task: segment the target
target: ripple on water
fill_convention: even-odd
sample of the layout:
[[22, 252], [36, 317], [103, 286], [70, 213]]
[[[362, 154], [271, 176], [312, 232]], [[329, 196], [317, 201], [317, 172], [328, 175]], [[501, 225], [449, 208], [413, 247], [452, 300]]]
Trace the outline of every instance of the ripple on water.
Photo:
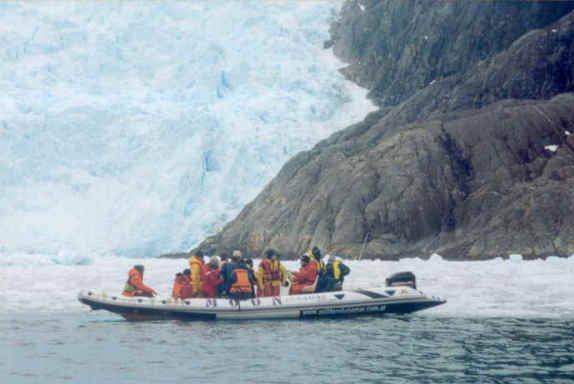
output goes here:
[[391, 382], [396, 383], [445, 382], [468, 383], [545, 382], [552, 383], [574, 381], [574, 332], [571, 321], [556, 319], [481, 318], [477, 319], [421, 316], [308, 321], [189, 323], [174, 321], [139, 323], [112, 320], [110, 315], [99, 313], [59, 315], [49, 320], [43, 316], [19, 318], [16, 314], [9, 319], [0, 318], [0, 340], [12, 342], [0, 346], [0, 361], [7, 365], [0, 372], [0, 382], [36, 382], [41, 377], [43, 383], [86, 382], [142, 383], [189, 381], [217, 383], [238, 382], [262, 382], [269, 383], [310, 382], [310, 372], [314, 383]]

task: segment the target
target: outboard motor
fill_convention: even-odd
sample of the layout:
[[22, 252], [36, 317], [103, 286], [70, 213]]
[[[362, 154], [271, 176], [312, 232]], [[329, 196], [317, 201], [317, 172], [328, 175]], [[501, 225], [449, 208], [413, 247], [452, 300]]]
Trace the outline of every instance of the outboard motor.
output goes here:
[[386, 280], [386, 284], [388, 287], [407, 286], [416, 289], [416, 279], [415, 275], [411, 272], [407, 271], [408, 272], [401, 272], [395, 273], [390, 276]]

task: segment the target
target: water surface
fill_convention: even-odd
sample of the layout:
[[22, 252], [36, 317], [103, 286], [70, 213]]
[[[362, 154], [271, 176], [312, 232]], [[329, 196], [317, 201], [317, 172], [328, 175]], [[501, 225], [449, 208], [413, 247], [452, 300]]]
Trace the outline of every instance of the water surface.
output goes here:
[[127, 322], [114, 315], [98, 312], [43, 314], [16, 313], [1, 316], [0, 324], [0, 383], [175, 383], [187, 382], [202, 383], [256, 382], [275, 383], [378, 383], [382, 382], [405, 383], [569, 383], [574, 382], [574, 328], [572, 319], [466, 318], [437, 316], [431, 312], [397, 317], [367, 317], [355, 319], [333, 320], [236, 322]]

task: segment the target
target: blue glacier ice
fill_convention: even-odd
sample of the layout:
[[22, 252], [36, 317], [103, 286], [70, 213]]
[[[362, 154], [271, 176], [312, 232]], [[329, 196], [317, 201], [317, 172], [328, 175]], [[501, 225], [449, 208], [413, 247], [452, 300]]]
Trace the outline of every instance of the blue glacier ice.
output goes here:
[[0, 259], [25, 255], [49, 255], [56, 260], [84, 263], [86, 255], [148, 256], [188, 249], [230, 219], [263, 188], [288, 158], [374, 110], [363, 90], [343, 78], [337, 70], [343, 65], [321, 46], [328, 37], [328, 27], [341, 2], [325, 1], [304, 2], [216, 1], [195, 2], [93, 1], [75, 2], [47, 1], [30, 3], [0, 2]]

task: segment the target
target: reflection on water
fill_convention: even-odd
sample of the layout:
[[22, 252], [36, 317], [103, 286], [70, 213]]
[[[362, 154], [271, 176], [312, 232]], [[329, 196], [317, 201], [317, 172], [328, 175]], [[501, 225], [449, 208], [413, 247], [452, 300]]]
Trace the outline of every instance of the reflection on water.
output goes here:
[[445, 382], [454, 383], [523, 383], [527, 382], [570, 383], [574, 381], [574, 324], [571, 319], [522, 319], [504, 318], [478, 319], [439, 317], [427, 314], [402, 317], [333, 320], [254, 322], [199, 322], [191, 323], [172, 321], [130, 323], [104, 313], [79, 313], [75, 314], [34, 315], [16, 314], [0, 317], [0, 383], [172, 383], [190, 380], [196, 383], [262, 382], [269, 383], [378, 383], [382, 382], [407, 383]]

